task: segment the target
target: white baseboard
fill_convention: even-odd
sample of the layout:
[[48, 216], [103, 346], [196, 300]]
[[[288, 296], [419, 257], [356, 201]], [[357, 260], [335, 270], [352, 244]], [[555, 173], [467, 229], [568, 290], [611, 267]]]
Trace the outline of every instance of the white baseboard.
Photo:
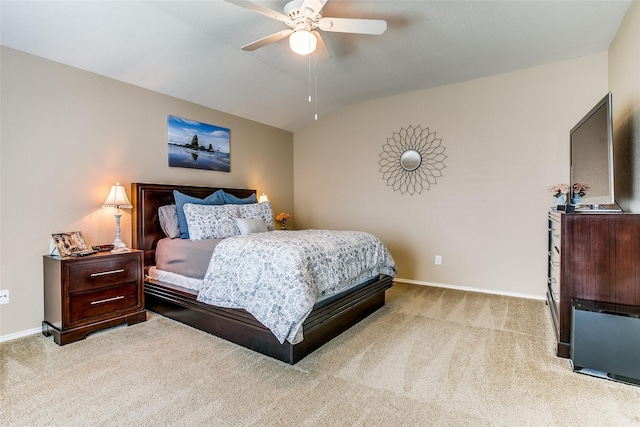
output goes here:
[[41, 328], [35, 328], [33, 329], [2, 336], [0, 336], [0, 343], [20, 338], [31, 335], [32, 335], [43, 332]]
[[430, 282], [419, 281], [408, 279], [399, 278], [395, 277], [393, 281], [399, 282], [420, 285], [452, 289], [466, 291], [499, 295], [538, 300], [546, 300], [546, 295], [535, 295], [512, 292], [498, 291], [495, 290], [478, 288], [462, 286], [446, 284]]
[[[452, 289], [466, 291], [492, 294], [539, 300], [546, 300], [545, 295], [534, 295], [511, 292], [507, 292], [462, 286], [452, 285], [439, 283], [419, 281], [408, 279], [398, 278], [394, 278], [394, 281], [399, 282], [420, 285]], [[41, 333], [41, 328], [36, 328], [29, 330], [3, 336], [0, 336], [0, 343], [27, 336], [32, 335], [37, 333]]]

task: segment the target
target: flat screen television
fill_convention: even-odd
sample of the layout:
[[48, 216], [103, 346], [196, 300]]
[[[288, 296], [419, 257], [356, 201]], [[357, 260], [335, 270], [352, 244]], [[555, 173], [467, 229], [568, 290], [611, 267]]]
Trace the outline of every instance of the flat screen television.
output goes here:
[[610, 92], [593, 107], [570, 131], [571, 163], [570, 173], [571, 191], [571, 202], [575, 207], [576, 212], [601, 213], [606, 212], [621, 212], [615, 201], [614, 190], [613, 124], [612, 105], [612, 95]]

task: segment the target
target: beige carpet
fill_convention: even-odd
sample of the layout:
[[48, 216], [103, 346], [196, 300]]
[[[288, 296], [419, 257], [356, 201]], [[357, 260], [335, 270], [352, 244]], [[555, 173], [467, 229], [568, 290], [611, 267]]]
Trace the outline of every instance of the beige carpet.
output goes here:
[[544, 302], [403, 284], [398, 284], [388, 292], [388, 305], [292, 367], [157, 315], [151, 315], [147, 322], [129, 327], [117, 327], [90, 335], [88, 339], [59, 348], [51, 339], [36, 335], [0, 344], [0, 369], [2, 385], [0, 425], [23, 426], [175, 425], [180, 426], [389, 426], [572, 425], [615, 426], [640, 425], [640, 388], [571, 372], [570, 361], [554, 357], [552, 327]]

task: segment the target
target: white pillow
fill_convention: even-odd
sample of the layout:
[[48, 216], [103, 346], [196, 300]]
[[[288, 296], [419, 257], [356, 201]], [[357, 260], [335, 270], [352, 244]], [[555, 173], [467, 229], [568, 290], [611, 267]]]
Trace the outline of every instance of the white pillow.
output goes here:
[[271, 203], [268, 201], [263, 203], [248, 204], [236, 205], [239, 210], [239, 218], [252, 219], [259, 218], [263, 219], [269, 232], [275, 230], [275, 226], [272, 208]]
[[219, 239], [235, 236], [239, 234], [239, 230], [236, 224], [236, 219], [239, 215], [238, 208], [239, 205], [205, 205], [186, 203], [183, 207], [189, 233], [190, 240]]
[[236, 218], [236, 222], [241, 234], [244, 235], [252, 233], [268, 232], [267, 227], [265, 221], [261, 218], [246, 219], [244, 218]]

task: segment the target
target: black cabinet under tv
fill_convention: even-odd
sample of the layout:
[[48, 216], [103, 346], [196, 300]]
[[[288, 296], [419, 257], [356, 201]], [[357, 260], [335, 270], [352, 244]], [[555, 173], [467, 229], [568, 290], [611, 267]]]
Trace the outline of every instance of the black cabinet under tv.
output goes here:
[[640, 386], [640, 307], [635, 307], [622, 305], [581, 300], [572, 300], [572, 318], [571, 357], [574, 371]]
[[548, 284], [547, 295], [557, 338], [557, 355], [566, 358], [570, 357], [572, 299], [577, 299], [635, 306], [640, 306], [640, 214], [602, 214], [568, 213], [550, 211], [549, 218]]

